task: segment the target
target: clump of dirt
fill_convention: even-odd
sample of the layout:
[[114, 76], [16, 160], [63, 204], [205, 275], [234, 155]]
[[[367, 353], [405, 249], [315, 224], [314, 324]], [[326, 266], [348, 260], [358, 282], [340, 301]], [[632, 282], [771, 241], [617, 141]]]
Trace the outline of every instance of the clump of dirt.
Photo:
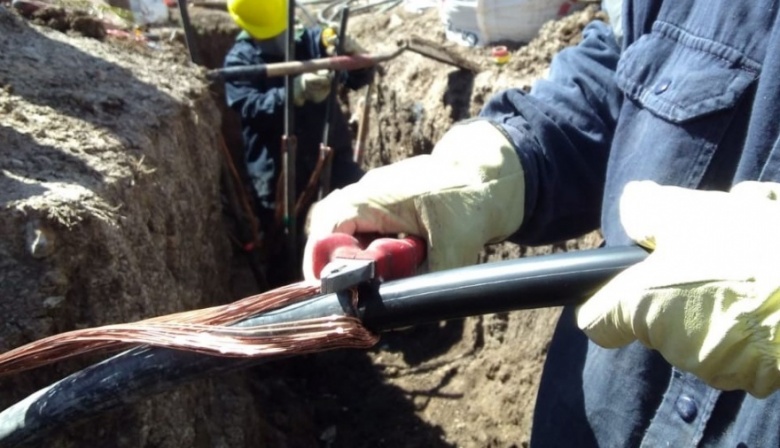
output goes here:
[[[0, 6], [0, 228], [6, 237], [0, 241], [0, 309], [6, 324], [0, 332], [0, 351], [71, 329], [133, 320], [226, 302], [254, 292], [244, 265], [231, 249], [221, 214], [219, 138], [241, 144], [236, 129], [223, 119], [219, 86], [207, 86], [200, 71], [189, 65], [181, 40], [152, 45], [72, 36], [31, 24]], [[45, 446], [181, 447], [228, 447], [525, 446], [537, 386], [557, 308], [482, 316], [383, 334], [380, 344], [368, 352], [338, 351], [305, 356], [203, 380], [103, 416], [46, 441]], [[447, 42], [436, 11], [413, 15], [396, 9], [352, 17], [349, 30], [368, 50], [382, 50], [398, 36], [415, 33], [445, 46], [482, 67], [478, 74], [463, 71], [408, 52], [385, 64], [373, 94], [365, 166], [374, 167], [428, 151], [454, 122], [470, 117], [500, 88], [526, 88], [544, 75], [553, 53], [578, 40], [584, 23], [601, 16], [591, 8], [544, 27], [539, 38], [526, 46], [513, 48], [510, 64], [494, 66], [487, 49], [461, 48]], [[191, 9], [206, 67], [219, 67], [236, 31], [223, 12], [206, 13]], [[79, 359], [0, 381], [0, 406], [4, 407], [91, 361]], [[554, 247], [532, 248], [506, 244], [487, 247], [483, 262], [594, 246], [599, 236], [595, 234]], [[356, 112], [364, 91], [344, 95], [346, 109]]]
[[33, 22], [63, 32], [72, 31], [86, 37], [90, 37], [101, 40], [106, 37], [107, 33], [105, 25], [101, 20], [91, 15], [86, 10], [72, 9], [66, 9], [65, 7], [40, 3], [36, 1], [19, 1], [14, 6], [19, 13]]
[[102, 23], [83, 12], [69, 13], [63, 8], [57, 7], [47, 7], [33, 13], [32, 17], [35, 22], [48, 26], [59, 31], [67, 31], [72, 30], [79, 33], [84, 36], [99, 39], [103, 39], [106, 35], [106, 30]]

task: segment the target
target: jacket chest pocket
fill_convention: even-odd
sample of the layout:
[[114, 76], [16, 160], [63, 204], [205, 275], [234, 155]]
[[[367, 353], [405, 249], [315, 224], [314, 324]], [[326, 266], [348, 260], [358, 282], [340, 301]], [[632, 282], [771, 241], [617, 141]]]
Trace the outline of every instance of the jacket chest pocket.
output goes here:
[[643, 36], [625, 49], [617, 68], [615, 81], [626, 97], [622, 108], [613, 146], [613, 161], [623, 160], [638, 165], [633, 170], [634, 176], [643, 178], [660, 177], [659, 181], [666, 181], [689, 187], [697, 186], [718, 145], [722, 142], [730, 125], [741, 109], [741, 101], [751, 89], [758, 75], [759, 66], [745, 57], [738, 51], [720, 43], [693, 36], [669, 24], [659, 22], [654, 25], [652, 33]]
[[736, 50], [720, 43], [692, 36], [669, 24], [657, 23], [654, 27], [654, 32], [643, 36], [625, 50], [617, 69], [617, 84], [629, 98], [662, 119], [675, 123], [682, 123], [734, 107], [745, 92], [757, 77], [759, 67]]

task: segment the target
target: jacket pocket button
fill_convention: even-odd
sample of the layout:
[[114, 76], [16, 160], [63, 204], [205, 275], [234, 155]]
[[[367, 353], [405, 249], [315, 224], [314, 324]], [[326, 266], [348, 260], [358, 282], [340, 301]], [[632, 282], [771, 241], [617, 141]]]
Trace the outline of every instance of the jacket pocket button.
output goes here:
[[667, 79], [663, 79], [659, 81], [654, 90], [654, 93], [658, 95], [663, 93], [668, 90], [669, 87], [671, 83], [671, 80]]
[[695, 419], [698, 413], [698, 409], [696, 404], [694, 400], [690, 397], [685, 395], [681, 395], [676, 401], [675, 406], [677, 412], [680, 416], [685, 422], [690, 423]]

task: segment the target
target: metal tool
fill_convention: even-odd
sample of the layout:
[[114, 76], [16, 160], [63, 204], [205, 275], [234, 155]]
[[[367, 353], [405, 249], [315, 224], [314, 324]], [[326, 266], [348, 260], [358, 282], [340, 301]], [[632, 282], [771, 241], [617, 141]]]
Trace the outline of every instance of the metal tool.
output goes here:
[[480, 72], [480, 65], [466, 59], [451, 49], [431, 41], [415, 35], [413, 35], [408, 38], [399, 40], [396, 42], [399, 47], [439, 62], [446, 64], [475, 73]]
[[361, 113], [359, 121], [358, 128], [353, 151], [353, 160], [357, 165], [362, 167], [364, 156], [370, 121], [371, 104], [375, 80], [373, 80], [367, 85], [361, 109]]
[[426, 256], [426, 242], [419, 237], [411, 236], [403, 238], [378, 238], [365, 245], [356, 237], [340, 233], [334, 233], [315, 242], [313, 252], [314, 271], [320, 275], [322, 293], [326, 294], [338, 292], [372, 280], [384, 281], [398, 279], [414, 275]]

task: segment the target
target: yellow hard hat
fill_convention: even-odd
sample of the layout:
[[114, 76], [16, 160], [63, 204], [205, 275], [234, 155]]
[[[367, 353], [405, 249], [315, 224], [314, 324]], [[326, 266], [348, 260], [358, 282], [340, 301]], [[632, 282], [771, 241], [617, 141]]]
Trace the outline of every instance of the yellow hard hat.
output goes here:
[[227, 5], [227, 10], [232, 18], [239, 26], [253, 37], [257, 39], [265, 39], [274, 37], [282, 33], [287, 27], [287, 9], [288, 5], [287, 0], [228, 0]]

